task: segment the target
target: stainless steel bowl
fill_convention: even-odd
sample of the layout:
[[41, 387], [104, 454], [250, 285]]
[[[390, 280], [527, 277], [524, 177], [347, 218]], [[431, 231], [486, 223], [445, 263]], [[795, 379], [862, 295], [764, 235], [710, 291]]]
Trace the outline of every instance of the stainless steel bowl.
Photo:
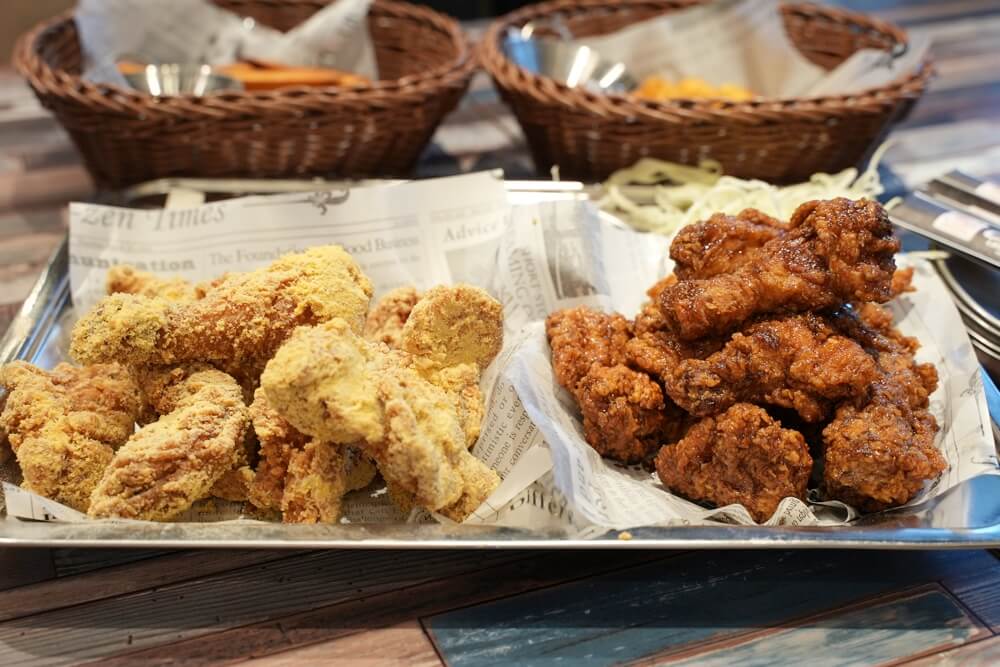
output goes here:
[[202, 96], [212, 92], [228, 90], [243, 90], [242, 82], [217, 72], [210, 65], [178, 64], [160, 64], [158, 65], [147, 65], [141, 72], [125, 75], [125, 79], [132, 88], [154, 96], [189, 95]]
[[504, 48], [507, 56], [519, 66], [531, 72], [552, 78], [570, 87], [580, 87], [597, 92], [627, 93], [637, 88], [638, 84], [628, 71], [623, 63], [607, 60], [588, 46], [576, 46], [561, 39], [537, 36], [531, 23], [519, 30], [511, 29], [505, 37]]

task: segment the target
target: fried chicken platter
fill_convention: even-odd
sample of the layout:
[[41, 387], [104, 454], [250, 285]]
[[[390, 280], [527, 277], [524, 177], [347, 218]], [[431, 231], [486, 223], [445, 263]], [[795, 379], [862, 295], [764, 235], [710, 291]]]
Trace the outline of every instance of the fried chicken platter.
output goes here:
[[197, 503], [211, 498], [244, 503], [249, 517], [296, 523], [335, 523], [342, 519], [344, 496], [382, 479], [400, 510], [421, 509], [461, 523], [499, 485], [499, 476], [471, 453], [484, 415], [480, 375], [499, 353], [503, 339], [502, 305], [481, 288], [461, 284], [422, 292], [403, 287], [372, 303], [373, 286], [352, 257], [339, 246], [329, 245], [285, 256], [259, 270], [228, 274], [200, 285], [156, 276], [128, 266], [115, 266], [106, 277], [108, 294], [74, 324], [69, 351], [76, 364], [63, 363], [49, 371], [18, 361], [0, 368], [0, 384], [6, 391], [0, 422], [21, 471], [23, 488], [96, 518], [166, 521], [177, 519]]
[[680, 230], [669, 248], [674, 272], [648, 289], [648, 300], [633, 319], [581, 305], [549, 314], [545, 325], [555, 380], [572, 396], [579, 410], [585, 442], [604, 458], [620, 464], [647, 466], [663, 490], [707, 507], [742, 505], [756, 523], [768, 521], [784, 499], [838, 501], [866, 513], [910, 503], [949, 466], [934, 440], [940, 426], [929, 410], [929, 397], [939, 384], [935, 366], [914, 359], [920, 341], [900, 334], [884, 304], [909, 288], [912, 270], [896, 270], [894, 256], [900, 249], [884, 209], [874, 201], [838, 199], [803, 203], [786, 224], [750, 209], [735, 216], [718, 214]]

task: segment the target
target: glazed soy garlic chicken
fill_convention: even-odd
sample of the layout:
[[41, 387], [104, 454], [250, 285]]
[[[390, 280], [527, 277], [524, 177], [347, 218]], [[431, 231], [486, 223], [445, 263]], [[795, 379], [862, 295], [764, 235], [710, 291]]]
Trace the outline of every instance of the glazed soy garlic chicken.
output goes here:
[[818, 493], [870, 512], [909, 502], [947, 467], [933, 440], [938, 426], [926, 407], [938, 381], [933, 366], [913, 361], [919, 342], [896, 331], [890, 313], [879, 305], [908, 289], [912, 271], [895, 271], [893, 256], [899, 247], [883, 209], [876, 202], [838, 199], [804, 203], [786, 224], [751, 209], [732, 217], [720, 214], [680, 230], [669, 248], [676, 272], [650, 288], [649, 299], [634, 320], [581, 307], [553, 313], [546, 322], [555, 379], [573, 395], [580, 408], [586, 441], [604, 456], [625, 463], [652, 464], [666, 489], [695, 501], [714, 505], [743, 504], [757, 522], [768, 520], [785, 496], [805, 499], [816, 453], [822, 462]]
[[461, 522], [498, 486], [499, 477], [469, 452], [479, 435], [484, 409], [479, 377], [501, 349], [503, 326], [501, 305], [482, 290], [470, 286], [438, 287], [419, 295], [413, 288], [396, 289], [371, 309], [372, 284], [351, 257], [339, 246], [325, 246], [286, 256], [256, 271], [228, 274], [200, 284], [156, 276], [126, 266], [114, 267], [107, 276], [108, 296], [80, 319], [72, 333], [71, 355], [85, 366], [62, 365], [50, 372], [19, 362], [0, 369], [0, 383], [9, 394], [0, 414], [0, 424], [24, 473], [24, 487], [97, 517], [174, 520], [197, 501], [209, 497], [248, 502], [266, 517], [278, 513], [285, 522], [338, 522], [346, 492], [367, 487], [379, 474], [386, 480], [392, 499], [407, 509], [421, 507]]

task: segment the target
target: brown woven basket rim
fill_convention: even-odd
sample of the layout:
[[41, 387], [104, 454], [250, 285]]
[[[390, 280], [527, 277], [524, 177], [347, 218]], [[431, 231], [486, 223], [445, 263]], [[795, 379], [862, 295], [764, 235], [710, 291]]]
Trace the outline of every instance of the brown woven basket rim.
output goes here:
[[[463, 84], [478, 66], [476, 51], [456, 20], [426, 7], [393, 0], [375, 0], [369, 11], [425, 21], [448, 33], [459, 54], [453, 62], [418, 74], [390, 80], [378, 80], [366, 85], [347, 88], [337, 87], [297, 86], [268, 91], [227, 91], [204, 96], [178, 95], [159, 98], [114, 84], [94, 83], [85, 80], [79, 75], [51, 67], [38, 55], [37, 44], [49, 32], [73, 20], [73, 9], [39, 23], [17, 40], [12, 59], [15, 69], [26, 78], [35, 90], [71, 96], [81, 102], [97, 100], [110, 95], [137, 104], [155, 104], [160, 111], [173, 106], [190, 111], [194, 106], [211, 107], [213, 100], [228, 104], [235, 102], [259, 102], [265, 104], [269, 101], [319, 96], [342, 102], [355, 101], [369, 103], [375, 98], [382, 98], [388, 104], [400, 98], [425, 97], [444, 87]], [[288, 4], [318, 4], [313, 0], [282, 0]], [[51, 85], [44, 80], [46, 74], [58, 83]]]
[[[789, 112], [811, 115], [835, 116], [841, 113], [856, 113], [869, 105], [881, 109], [898, 98], [919, 96], [933, 72], [929, 55], [915, 71], [900, 76], [887, 84], [854, 93], [792, 98], [765, 98], [738, 102], [721, 100], [645, 100], [625, 94], [597, 93], [579, 88], [571, 88], [554, 79], [533, 73], [513, 63], [501, 49], [502, 35], [508, 27], [524, 25], [527, 21], [565, 12], [578, 13], [626, 6], [660, 4], [655, 0], [548, 0], [513, 11], [493, 21], [477, 46], [480, 63], [502, 88], [513, 88], [524, 94], [577, 111], [587, 109], [603, 116], [614, 115], [630, 117], [640, 116], [674, 122], [684, 122], [714, 117], [720, 121], [763, 122], [771, 114], [785, 118]], [[851, 24], [889, 36], [897, 43], [907, 43], [907, 33], [897, 26], [860, 13], [808, 3], [785, 4], [784, 9], [808, 13], [815, 19]]]

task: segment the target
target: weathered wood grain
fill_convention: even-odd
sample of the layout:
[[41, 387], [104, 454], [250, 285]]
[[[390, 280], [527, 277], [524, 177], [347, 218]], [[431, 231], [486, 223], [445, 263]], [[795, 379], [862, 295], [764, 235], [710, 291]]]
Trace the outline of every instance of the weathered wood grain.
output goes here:
[[435, 616], [424, 622], [441, 655], [452, 665], [483, 665], [497, 659], [524, 664], [544, 662], [558, 656], [568, 661], [583, 660], [597, 664], [625, 662], [661, 652], [677, 651], [697, 643], [719, 642], [782, 625], [790, 620], [824, 612], [863, 599], [930, 582], [955, 582], [968, 590], [966, 572], [988, 578], [1000, 568], [995, 558], [985, 552], [743, 552], [690, 554], [662, 563], [654, 563], [540, 591]]
[[[183, 552], [167, 556], [160, 552], [135, 552], [136, 561], [110, 567], [102, 566], [108, 550], [78, 550], [84, 553], [94, 553], [93, 557], [86, 562], [88, 572], [67, 577], [65, 571], [59, 573], [59, 578], [34, 585], [0, 593], [0, 621], [3, 621], [130, 593], [156, 588], [183, 581], [295, 556], [296, 552], [266, 551], [236, 551], [228, 550]], [[134, 552], [118, 550], [113, 553], [130, 555]], [[2, 550], [0, 557], [7, 551], [16, 553], [16, 550]]]
[[443, 664], [417, 620], [394, 626], [371, 630], [253, 660], [251, 664], [255, 667], [296, 667], [304, 665], [337, 664], [358, 667], [378, 666], [439, 667]]
[[[0, 549], [0, 591], [21, 587], [55, 577], [55, 569], [52, 561], [51, 550], [42, 548], [27, 548], [25, 549]], [[0, 600], [10, 592], [0, 593]], [[4, 610], [3, 605], [0, 601], [0, 615]]]
[[741, 665], [747, 667], [760, 667], [773, 664], [778, 655], [782, 664], [828, 664], [875, 665], [950, 648], [993, 635], [938, 585], [928, 585], [900, 594], [884, 596], [813, 617], [790, 623], [788, 627], [753, 634], [739, 640], [685, 651], [680, 655], [656, 655], [631, 663], [635, 667], [668, 663], [677, 667]]
[[53, 549], [53, 559], [56, 569], [57, 576], [63, 577], [76, 575], [99, 569], [108, 568], [167, 555], [172, 552], [161, 550], [137, 549], [71, 548]]
[[[528, 557], [524, 552], [429, 552], [355, 551], [309, 552], [298, 556], [66, 608], [0, 622], [0, 665], [75, 663], [153, 646], [172, 645], [209, 633], [284, 617], [340, 602], [363, 599], [373, 595], [459, 575], [465, 572]], [[364, 629], [349, 616], [339, 621], [357, 630]]]
[[954, 665], [961, 665], [965, 667], [993, 667], [1000, 664], [1000, 637], [995, 636], [977, 642], [968, 644], [955, 649], [905, 662], [908, 667], [944, 667]]
[[475, 564], [482, 558], [477, 553], [455, 554], [456, 559], [467, 562], [469, 567], [440, 578], [398, 587], [380, 594], [356, 597], [348, 601], [292, 615], [271, 614], [270, 620], [163, 646], [159, 645], [139, 652], [128, 652], [116, 659], [106, 658], [101, 661], [103, 665], [205, 664], [256, 657], [391, 625], [461, 606], [513, 595], [637, 564], [671, 557], [661, 552], [632, 552], [617, 554], [605, 554], [590, 552], [516, 552], [519, 557], [509, 562]]

